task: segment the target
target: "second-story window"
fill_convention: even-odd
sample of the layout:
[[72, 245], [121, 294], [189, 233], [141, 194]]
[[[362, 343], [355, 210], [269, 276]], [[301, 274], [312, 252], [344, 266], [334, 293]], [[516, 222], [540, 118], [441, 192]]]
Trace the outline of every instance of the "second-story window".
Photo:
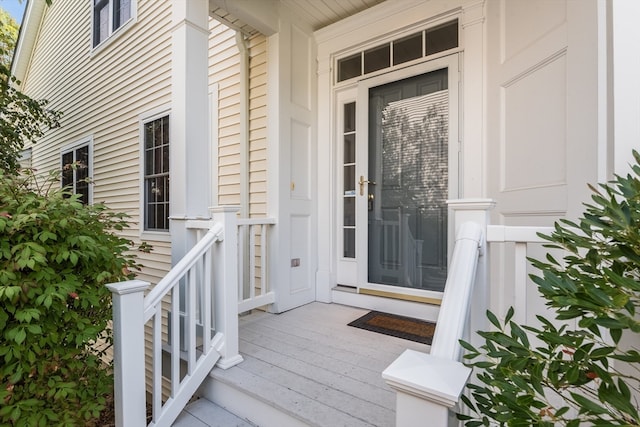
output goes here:
[[95, 47], [105, 40], [115, 31], [119, 28], [132, 17], [132, 0], [94, 0], [93, 3], [93, 46]]

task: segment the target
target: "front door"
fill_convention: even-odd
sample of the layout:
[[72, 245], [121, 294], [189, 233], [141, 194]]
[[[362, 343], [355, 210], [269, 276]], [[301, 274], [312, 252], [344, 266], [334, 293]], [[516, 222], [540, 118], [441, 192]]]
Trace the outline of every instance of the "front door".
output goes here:
[[[453, 55], [427, 63], [361, 81], [358, 86], [355, 102], [346, 104], [344, 122], [353, 124], [353, 136], [347, 131], [345, 150], [352, 139], [355, 163], [350, 174], [345, 170], [345, 190], [343, 199], [346, 206], [352, 202], [355, 209], [352, 227], [354, 239], [352, 253], [355, 266], [358, 292], [412, 299], [437, 301], [441, 296], [446, 278], [449, 241], [449, 225], [446, 200], [457, 197], [458, 144], [457, 131], [457, 89], [458, 83], [457, 56]], [[345, 229], [343, 237], [346, 241], [349, 230]], [[348, 149], [344, 155], [352, 155]]]

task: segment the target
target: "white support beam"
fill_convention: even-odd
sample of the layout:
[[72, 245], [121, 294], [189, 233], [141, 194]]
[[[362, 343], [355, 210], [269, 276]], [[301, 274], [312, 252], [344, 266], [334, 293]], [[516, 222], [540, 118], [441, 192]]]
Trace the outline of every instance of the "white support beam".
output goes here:
[[209, 218], [210, 194], [210, 166], [208, 77], [208, 0], [173, 0], [172, 5], [172, 68], [171, 87], [172, 95], [170, 125], [170, 157], [171, 191], [170, 199], [172, 246], [172, 260], [174, 264], [180, 259], [195, 242], [188, 242], [184, 221], [188, 219]]

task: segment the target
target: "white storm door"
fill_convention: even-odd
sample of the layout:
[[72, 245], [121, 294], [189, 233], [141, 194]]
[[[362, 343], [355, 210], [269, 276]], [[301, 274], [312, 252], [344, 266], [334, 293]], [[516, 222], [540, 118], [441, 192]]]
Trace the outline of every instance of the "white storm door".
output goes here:
[[437, 299], [444, 289], [446, 279], [450, 236], [446, 200], [457, 197], [458, 173], [458, 55], [453, 55], [361, 81], [357, 90], [356, 134], [354, 190], [355, 216], [355, 248], [359, 292], [372, 291]]

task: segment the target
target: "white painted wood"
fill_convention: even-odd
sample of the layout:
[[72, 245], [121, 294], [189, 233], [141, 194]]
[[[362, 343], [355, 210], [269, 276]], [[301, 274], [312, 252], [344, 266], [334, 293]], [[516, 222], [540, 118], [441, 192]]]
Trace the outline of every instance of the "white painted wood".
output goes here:
[[397, 393], [396, 408], [396, 427], [418, 427], [424, 425], [424, 420], [429, 420], [430, 425], [437, 426], [446, 426], [449, 416], [448, 411], [457, 403], [471, 373], [471, 368], [464, 366], [461, 362], [452, 360], [446, 357], [440, 357], [411, 350], [407, 350], [390, 365], [381, 375]]
[[253, 425], [205, 399], [199, 399], [188, 405], [171, 427], [252, 427]]
[[[269, 213], [276, 217], [278, 224], [274, 231], [270, 251], [278, 254], [278, 259], [272, 259], [269, 265], [270, 281], [276, 294], [276, 303], [271, 306], [270, 310], [281, 312], [316, 300], [315, 275], [317, 267], [317, 249], [315, 244], [318, 233], [316, 208], [318, 203], [314, 190], [317, 184], [317, 167], [314, 154], [317, 148], [316, 115], [316, 74], [310, 70], [315, 70], [315, 46], [311, 29], [288, 14], [287, 9], [280, 9], [279, 32], [269, 37], [267, 46], [268, 68], [267, 76], [268, 98], [267, 115], [270, 121], [268, 129], [267, 144], [268, 157], [267, 172]], [[298, 79], [292, 77], [300, 69], [309, 70], [308, 79]], [[297, 104], [298, 99], [309, 99], [308, 106]], [[292, 268], [291, 259], [300, 259], [300, 264]], [[305, 92], [294, 96], [294, 91]]]
[[120, 427], [126, 425], [144, 425], [146, 417], [145, 410], [145, 381], [144, 328], [143, 313], [141, 309], [145, 291], [149, 286], [148, 282], [136, 280], [107, 284], [107, 287], [113, 294], [114, 363], [114, 401], [116, 425]]
[[[614, 65], [612, 72], [613, 95], [610, 101], [613, 105], [608, 108], [616, 115], [613, 121], [615, 140], [613, 160], [614, 165], [613, 172], [624, 177], [630, 170], [629, 165], [636, 163], [631, 155], [632, 149], [638, 149], [637, 143], [640, 139], [640, 129], [635, 118], [640, 114], [640, 106], [637, 101], [637, 95], [640, 91], [640, 83], [637, 77], [640, 70], [640, 60], [636, 54], [633, 45], [639, 34], [636, 18], [640, 12], [640, 5], [636, 2], [629, 0], [622, 0], [606, 6], [610, 8], [611, 29], [612, 33], [610, 43], [614, 44], [611, 50], [613, 56], [611, 60]], [[610, 175], [601, 177], [599, 183], [612, 178]]]
[[437, 321], [439, 326], [436, 330], [432, 344], [431, 355], [454, 361], [459, 361], [462, 349], [458, 341], [464, 337], [464, 332], [467, 325], [469, 309], [472, 301], [471, 297], [476, 280], [476, 268], [483, 238], [483, 231], [480, 225], [474, 222], [466, 222], [461, 224], [457, 235], [450, 266], [441, 307]]
[[210, 157], [209, 152], [210, 144], [208, 129], [209, 120], [208, 77], [208, 0], [185, 1], [175, 0], [172, 4], [172, 12], [173, 28], [171, 32], [172, 54], [171, 93], [172, 93], [170, 127], [170, 168], [171, 172], [170, 227], [172, 242], [171, 248], [173, 265], [177, 263], [194, 243], [186, 231], [184, 220], [190, 218], [208, 218], [208, 209], [211, 204], [207, 197], [211, 194], [209, 177]]
[[437, 318], [440, 307], [439, 305], [435, 305], [403, 300], [356, 293], [356, 289], [340, 287], [336, 287], [331, 292], [331, 298], [334, 303], [356, 307], [412, 317], [428, 321], [435, 322]]
[[247, 316], [240, 316], [240, 350], [246, 361], [228, 370], [214, 369], [212, 376], [202, 387], [203, 397], [211, 399], [228, 410], [261, 426], [305, 425], [310, 426], [393, 426], [395, 395], [381, 378], [381, 371], [407, 348], [425, 352], [430, 346], [346, 326], [349, 322], [365, 314], [366, 310], [334, 304], [312, 303], [278, 315], [257, 311]]
[[237, 221], [236, 217], [238, 209], [234, 207], [217, 207], [211, 209], [213, 220], [225, 223], [224, 244], [220, 247], [214, 248], [213, 255], [215, 262], [213, 270], [214, 278], [214, 303], [215, 329], [225, 334], [223, 347], [219, 349], [222, 358], [218, 364], [225, 369], [235, 365], [243, 360], [239, 353], [238, 346], [238, 317], [237, 304], [238, 270]]

